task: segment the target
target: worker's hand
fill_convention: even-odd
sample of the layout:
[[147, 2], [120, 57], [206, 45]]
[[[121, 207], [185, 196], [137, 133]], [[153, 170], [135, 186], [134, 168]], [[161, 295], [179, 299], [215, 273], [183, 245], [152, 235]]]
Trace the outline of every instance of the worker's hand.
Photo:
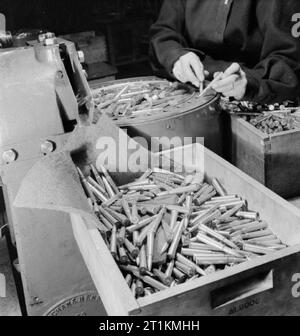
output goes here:
[[[226, 97], [232, 97], [238, 100], [242, 100], [245, 95], [248, 81], [247, 80], [245, 72], [241, 68], [241, 66], [237, 63], [233, 63], [224, 73], [221, 79], [216, 82], [212, 87], [216, 91], [222, 94]], [[220, 74], [215, 72], [214, 77], [216, 77]]]
[[203, 83], [205, 79], [205, 74], [204, 67], [199, 57], [193, 52], [189, 52], [178, 59], [174, 65], [173, 70], [174, 75], [180, 82], [185, 83], [189, 82], [195, 86], [199, 88], [201, 83]]

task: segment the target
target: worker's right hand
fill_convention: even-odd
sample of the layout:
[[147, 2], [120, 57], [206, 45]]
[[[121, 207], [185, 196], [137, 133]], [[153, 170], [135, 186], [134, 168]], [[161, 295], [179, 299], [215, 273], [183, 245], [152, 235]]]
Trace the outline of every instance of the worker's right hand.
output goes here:
[[189, 52], [178, 59], [175, 63], [173, 69], [173, 74], [180, 82], [185, 83], [189, 82], [195, 86], [200, 88], [200, 83], [203, 83], [205, 79], [205, 74], [204, 67], [199, 57], [193, 52]]

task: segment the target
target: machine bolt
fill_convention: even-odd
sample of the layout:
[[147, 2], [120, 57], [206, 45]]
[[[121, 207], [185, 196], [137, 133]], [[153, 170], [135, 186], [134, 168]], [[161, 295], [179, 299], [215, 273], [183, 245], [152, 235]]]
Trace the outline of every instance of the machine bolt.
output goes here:
[[55, 38], [55, 34], [52, 32], [48, 32], [45, 34], [47, 39], [54, 38]]
[[54, 142], [47, 140], [41, 144], [41, 152], [45, 155], [49, 154], [55, 151], [56, 146]]
[[11, 149], [6, 151], [2, 154], [2, 158], [4, 162], [5, 161], [8, 164], [13, 162], [17, 160], [18, 154], [14, 149]]
[[60, 80], [64, 78], [64, 73], [61, 71], [57, 71], [56, 76], [56, 78]]
[[38, 297], [33, 297], [32, 300], [33, 301], [29, 304], [32, 306], [34, 306], [42, 304], [44, 302]]
[[44, 41], [44, 45], [46, 46], [50, 46], [55, 44], [56, 42], [55, 38], [46, 38]]
[[51, 32], [49, 32], [45, 33], [39, 34], [38, 39], [39, 42], [44, 44], [46, 46], [54, 45], [56, 43], [56, 39], [55, 34]]
[[39, 34], [38, 37], [38, 41], [42, 43], [43, 42], [44, 42], [46, 38], [46, 34]]

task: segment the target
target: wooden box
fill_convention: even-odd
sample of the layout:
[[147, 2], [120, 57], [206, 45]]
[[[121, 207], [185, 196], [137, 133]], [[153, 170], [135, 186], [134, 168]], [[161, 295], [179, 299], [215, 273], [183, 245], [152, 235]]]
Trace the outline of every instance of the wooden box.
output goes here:
[[79, 215], [71, 214], [73, 230], [77, 243], [106, 310], [108, 315], [174, 316], [229, 315], [300, 315], [300, 309], [300, 211], [278, 196], [210, 151], [198, 144], [189, 147], [191, 151], [197, 151], [204, 154], [203, 161], [196, 166], [203, 166], [208, 180], [213, 177], [218, 177], [229, 193], [242, 195], [249, 201], [249, 208], [260, 212], [262, 218], [268, 221], [271, 228], [283, 242], [290, 246], [284, 250], [243, 263], [239, 265], [160, 292], [144, 298], [136, 299], [132, 296], [131, 292], [102, 238], [95, 227]]
[[277, 134], [269, 135], [265, 134], [243, 119], [231, 116], [231, 147], [230, 162], [243, 171], [276, 193], [285, 198], [290, 198], [300, 196], [300, 130], [295, 130], [283, 132]]
[[101, 62], [108, 62], [108, 50], [105, 36], [101, 33], [96, 34], [94, 31], [85, 31], [87, 32], [73, 33], [75, 34], [62, 35], [61, 38], [74, 42], [84, 53], [85, 59], [85, 63], [90, 64]]

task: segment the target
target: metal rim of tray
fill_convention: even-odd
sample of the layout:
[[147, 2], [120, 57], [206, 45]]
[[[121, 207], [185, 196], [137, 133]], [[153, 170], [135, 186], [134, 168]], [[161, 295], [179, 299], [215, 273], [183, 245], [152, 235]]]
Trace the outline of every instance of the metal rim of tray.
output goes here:
[[[142, 124], [146, 122], [150, 123], [183, 116], [194, 112], [200, 109], [203, 109], [214, 103], [219, 99], [220, 95], [211, 89], [205, 96], [201, 97], [196, 101], [191, 101], [192, 97], [193, 99], [197, 93], [194, 93], [187, 97], [184, 97], [179, 103], [179, 105], [172, 107], [168, 107], [169, 111], [164, 111], [152, 115], [148, 115], [134, 116], [123, 117], [119, 119], [111, 117], [111, 119], [120, 127], [132, 126]], [[151, 83], [169, 83], [169, 81], [165, 79], [158, 78], [158, 77], [151, 76], [149, 77], [137, 77], [105, 82], [92, 89], [93, 91], [102, 90], [121, 87], [128, 83], [137, 84], [140, 82], [144, 84]]]

